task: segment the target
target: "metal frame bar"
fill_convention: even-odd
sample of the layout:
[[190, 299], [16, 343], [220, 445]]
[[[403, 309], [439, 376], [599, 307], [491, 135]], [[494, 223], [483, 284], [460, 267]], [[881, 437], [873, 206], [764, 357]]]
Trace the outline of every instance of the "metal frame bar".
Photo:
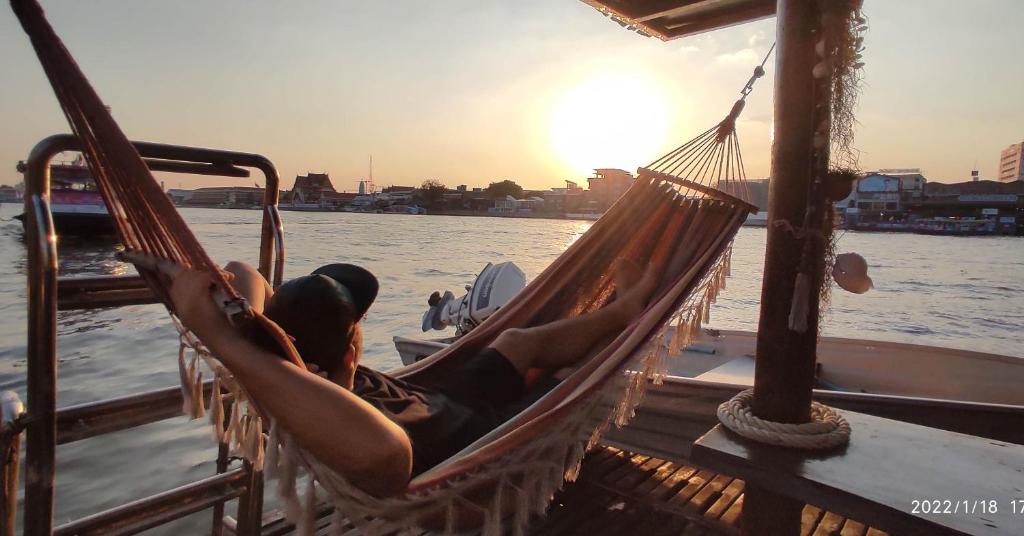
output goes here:
[[88, 535], [92, 534], [109, 536], [134, 534], [244, 495], [248, 490], [249, 471], [245, 468], [237, 468], [230, 471], [219, 474], [170, 490], [76, 520], [58, 527], [53, 532], [54, 536]]
[[[64, 428], [58, 433], [58, 412], [56, 406], [56, 317], [59, 294], [64, 293], [60, 308], [108, 307], [152, 302], [152, 294], [140, 287], [136, 276], [58, 281], [56, 238], [50, 207], [50, 160], [61, 152], [79, 150], [79, 141], [71, 134], [60, 134], [43, 139], [31, 150], [24, 169], [26, 190], [25, 201], [26, 246], [28, 250], [28, 346], [27, 387], [25, 499], [24, 534], [47, 535], [53, 532], [55, 453], [57, 444], [165, 418], [167, 407], [153, 408], [144, 415], [125, 416], [126, 421], [119, 423], [107, 412], [139, 407], [121, 398], [60, 411], [62, 425], [66, 425], [68, 415], [85, 414], [92, 416], [94, 429], [83, 431]], [[210, 175], [247, 176], [247, 168], [258, 168], [266, 178], [258, 270], [276, 287], [282, 281], [284, 264], [283, 229], [277, 209], [280, 179], [274, 165], [262, 155], [210, 149], [143, 142], [132, 143], [152, 169]], [[159, 524], [217, 504], [246, 493], [249, 497], [243, 499], [248, 526], [258, 525], [262, 512], [262, 490], [252, 488], [257, 484], [262, 488], [262, 475], [245, 474], [243, 492], [206, 495], [200, 502], [165, 510], [167, 494], [200, 492], [205, 489], [197, 486], [208, 479], [79, 520], [98, 530], [131, 514], [139, 524], [148, 515]], [[235, 472], [227, 473], [227, 452], [222, 452], [224, 460], [218, 459], [218, 479], [228, 475], [239, 479]], [[136, 396], [134, 402], [144, 401], [167, 396], [166, 390]], [[79, 525], [77, 521], [60, 527], [61, 533]], [[220, 521], [215, 518], [213, 532], [218, 534]], [[247, 466], [237, 471], [252, 473]]]

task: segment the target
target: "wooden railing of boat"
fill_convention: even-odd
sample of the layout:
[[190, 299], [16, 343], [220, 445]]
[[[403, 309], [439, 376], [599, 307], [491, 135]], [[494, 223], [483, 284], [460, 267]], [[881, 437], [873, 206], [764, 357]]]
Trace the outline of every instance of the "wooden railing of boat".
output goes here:
[[[157, 299], [139, 276], [58, 278], [56, 238], [49, 206], [49, 162], [59, 153], [79, 149], [77, 138], [68, 134], [48, 137], [34, 147], [25, 165], [26, 245], [28, 252], [28, 296], [27, 407], [23, 407], [15, 392], [5, 392], [2, 400], [3, 420], [0, 424], [0, 451], [3, 455], [3, 484], [0, 489], [2, 536], [14, 535], [17, 504], [18, 466], [22, 433], [26, 438], [23, 531], [25, 535], [133, 534], [205, 509], [213, 509], [212, 535], [223, 534], [225, 503], [238, 499], [237, 532], [257, 533], [262, 517], [263, 491], [262, 473], [253, 471], [248, 463], [234, 463], [225, 446], [219, 446], [215, 475], [53, 527], [56, 446], [172, 418], [181, 414], [182, 394], [177, 387], [57, 409], [56, 404], [57, 311], [157, 303]], [[133, 142], [151, 170], [217, 176], [248, 177], [251, 168], [263, 172], [265, 183], [258, 269], [276, 287], [282, 281], [284, 261], [283, 229], [277, 209], [280, 177], [269, 159], [256, 154], [140, 142]], [[205, 384], [207, 395], [213, 385]]]

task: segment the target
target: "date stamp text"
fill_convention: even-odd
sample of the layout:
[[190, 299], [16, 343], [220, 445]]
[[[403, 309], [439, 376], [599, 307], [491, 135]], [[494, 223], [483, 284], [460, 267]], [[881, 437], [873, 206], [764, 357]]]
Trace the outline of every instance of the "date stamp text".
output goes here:
[[949, 515], [985, 515], [1003, 513], [1009, 513], [1024, 516], [1024, 498], [1004, 500], [989, 498], [942, 498], [916, 499], [911, 500], [911, 514]]

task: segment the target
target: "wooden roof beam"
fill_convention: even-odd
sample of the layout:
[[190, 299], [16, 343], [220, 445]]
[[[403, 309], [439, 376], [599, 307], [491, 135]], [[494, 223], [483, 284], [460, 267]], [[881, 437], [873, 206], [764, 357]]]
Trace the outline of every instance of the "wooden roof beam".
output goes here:
[[686, 7], [703, 2], [705, 0], [655, 0], [632, 7], [624, 7], [619, 10], [622, 15], [638, 22], [646, 22], [661, 17], [670, 15]]
[[737, 9], [717, 15], [701, 19], [697, 22], [682, 21], [678, 23], [669, 22], [660, 26], [664, 34], [670, 38], [675, 38], [723, 28], [773, 16], [776, 10], [775, 1], [760, 3]]

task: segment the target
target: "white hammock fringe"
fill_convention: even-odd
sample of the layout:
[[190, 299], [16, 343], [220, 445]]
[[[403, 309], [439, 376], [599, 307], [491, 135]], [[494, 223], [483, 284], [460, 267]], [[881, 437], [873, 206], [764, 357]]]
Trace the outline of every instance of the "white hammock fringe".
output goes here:
[[[715, 261], [671, 319], [652, 336], [652, 342], [633, 351], [642, 358], [631, 360], [625, 371], [568, 413], [559, 431], [520, 446], [496, 460], [437, 487], [387, 498], [370, 496], [297, 447], [295, 441], [271, 419], [267, 423], [254, 411], [243, 388], [189, 332], [183, 331], [179, 362], [186, 413], [195, 414], [196, 399], [203, 406], [202, 385], [196, 381], [198, 365], [196, 358], [186, 364], [184, 347], [191, 347], [215, 372], [215, 389], [211, 397], [211, 420], [222, 423], [216, 435], [237, 453], [267, 471], [267, 478], [277, 478], [276, 492], [282, 500], [287, 517], [304, 530], [314, 526], [316, 486], [320, 486], [334, 506], [335, 531], [345, 518], [363, 534], [420, 530], [425, 520], [443, 520], [446, 535], [459, 529], [459, 511], [481, 513], [483, 536], [502, 534], [525, 534], [533, 515], [543, 515], [555, 493], [566, 483], [577, 480], [585, 453], [597, 444], [610, 425], [627, 426], [641, 403], [649, 383], [660, 383], [666, 375], [669, 358], [676, 356], [699, 335], [700, 330], [729, 273], [729, 248]], [[487, 481], [495, 484], [493, 496], [483, 505], [468, 501], [463, 494], [477, 492]], [[306, 492], [300, 499], [296, 485], [300, 463], [309, 475]], [[226, 420], [221, 389], [231, 394], [230, 411]], [[608, 395], [618, 400], [608, 410]], [[269, 442], [264, 446], [263, 431], [270, 432]]]

